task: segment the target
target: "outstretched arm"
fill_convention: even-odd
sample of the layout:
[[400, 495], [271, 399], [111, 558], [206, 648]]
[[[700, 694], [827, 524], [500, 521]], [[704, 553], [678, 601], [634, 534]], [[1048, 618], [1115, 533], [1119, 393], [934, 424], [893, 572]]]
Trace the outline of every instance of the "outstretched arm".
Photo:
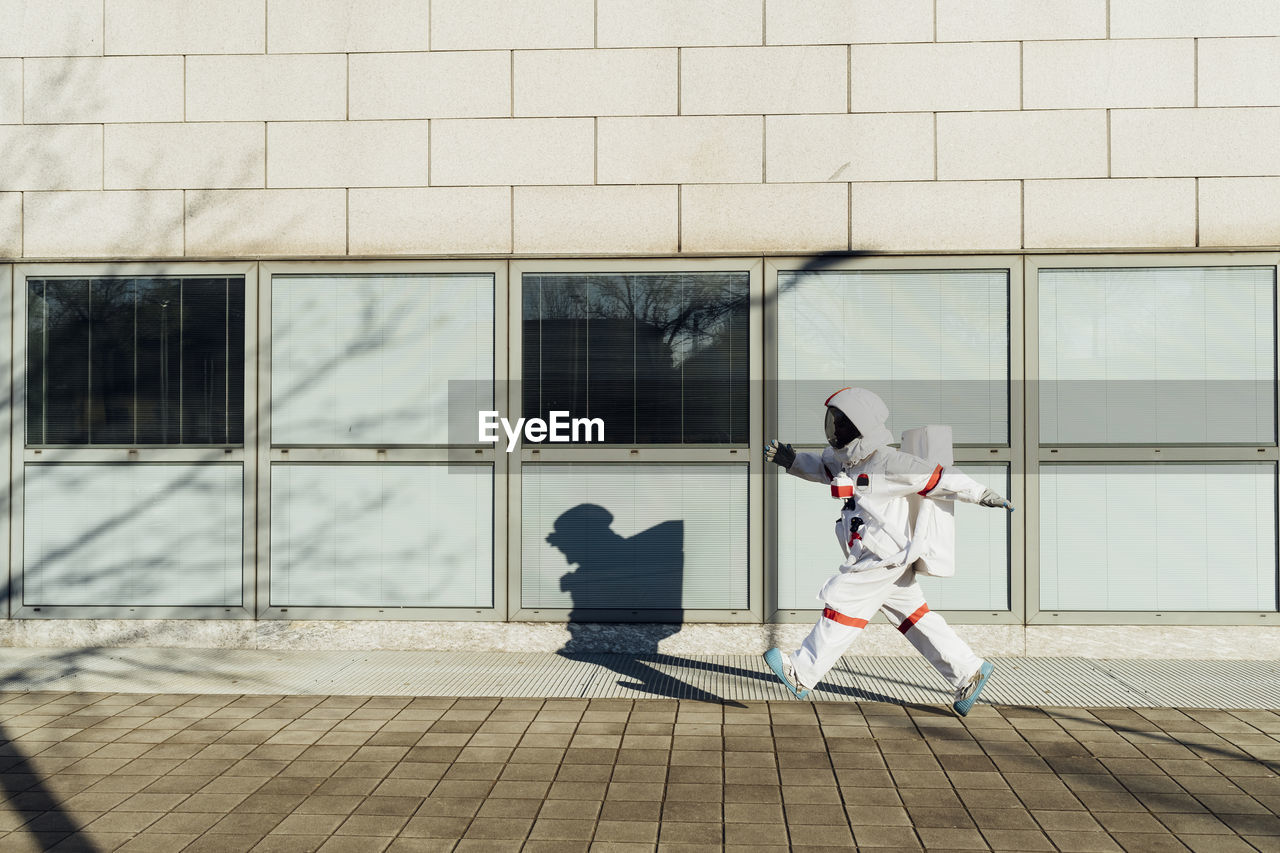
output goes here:
[[978, 504], [988, 507], [1013, 509], [1012, 504], [996, 493], [954, 467], [935, 465], [906, 453], [897, 452], [886, 469], [886, 490], [889, 496], [906, 496], [914, 493], [936, 499], [949, 499]]
[[829, 483], [832, 475], [825, 469], [821, 453], [797, 452], [788, 444], [784, 444], [775, 439], [766, 444], [764, 455], [765, 459], [784, 468], [789, 473], [802, 479], [823, 483]]
[[994, 508], [1005, 508], [1012, 512], [1015, 508], [1010, 501], [1004, 498], [992, 490], [988, 489], [984, 493], [978, 503], [983, 506]]

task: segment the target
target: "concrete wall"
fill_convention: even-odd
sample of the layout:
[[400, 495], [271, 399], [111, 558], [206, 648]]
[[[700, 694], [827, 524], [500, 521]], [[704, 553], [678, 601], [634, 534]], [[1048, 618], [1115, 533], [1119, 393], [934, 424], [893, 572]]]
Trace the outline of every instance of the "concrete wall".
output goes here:
[[[772, 646], [795, 648], [812, 628], [806, 624], [685, 624], [674, 635], [665, 626], [614, 624], [579, 626], [572, 634], [563, 623], [329, 621], [105, 620], [0, 620], [0, 647], [85, 648], [151, 647], [286, 650], [403, 650], [556, 652], [570, 641], [594, 651], [622, 653], [657, 647], [661, 653], [680, 655], [717, 654], [758, 654]], [[1280, 629], [1270, 626], [989, 625], [955, 625], [957, 633], [981, 655], [997, 656], [1174, 659], [1229, 659], [1274, 660], [1280, 657]], [[913, 656], [918, 653], [895, 627], [877, 622], [866, 627], [854, 650], [859, 655]]]
[[1280, 4], [1268, 0], [384, 0], [0, 0], [0, 259], [29, 259], [518, 254], [652, 254], [847, 250], [936, 251], [1275, 245], [1280, 238]]

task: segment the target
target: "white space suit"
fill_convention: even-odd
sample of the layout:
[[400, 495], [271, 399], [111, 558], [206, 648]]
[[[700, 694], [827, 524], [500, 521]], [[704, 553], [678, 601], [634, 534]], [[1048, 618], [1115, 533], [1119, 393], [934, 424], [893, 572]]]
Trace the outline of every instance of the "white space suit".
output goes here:
[[889, 410], [876, 394], [861, 388], [845, 388], [828, 398], [827, 405], [841, 411], [862, 435], [839, 449], [828, 447], [820, 453], [797, 453], [787, 472], [804, 480], [828, 484], [843, 474], [855, 482], [854, 497], [841, 513], [836, 533], [845, 556], [838, 573], [825, 583], [818, 594], [826, 608], [801, 647], [791, 655], [792, 672], [801, 687], [815, 687], [853, 642], [879, 609], [958, 691], [971, 682], [984, 663], [939, 615], [930, 611], [911, 567], [912, 521], [908, 496], [918, 494], [934, 499], [956, 499], [976, 504], [989, 494], [984, 486], [954, 468], [936, 465], [888, 446], [893, 437], [885, 426]]

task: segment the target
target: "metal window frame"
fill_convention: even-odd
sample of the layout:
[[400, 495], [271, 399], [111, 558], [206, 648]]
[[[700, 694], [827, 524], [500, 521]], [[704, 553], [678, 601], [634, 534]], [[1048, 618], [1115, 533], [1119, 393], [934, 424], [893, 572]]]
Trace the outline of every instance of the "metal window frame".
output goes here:
[[[763, 497], [763, 395], [764, 363], [760, 343], [763, 338], [763, 259], [759, 256], [715, 258], [696, 258], [520, 260], [511, 262], [508, 311], [511, 327], [518, 332], [523, 319], [523, 275], [563, 273], [635, 274], [690, 272], [744, 272], [748, 274], [750, 301], [749, 324], [749, 394], [748, 443], [731, 447], [638, 445], [585, 448], [519, 447], [519, 458], [512, 460], [508, 485], [508, 620], [532, 622], [567, 622], [571, 609], [577, 619], [611, 623], [662, 622], [678, 616], [682, 623], [761, 623], [764, 618], [763, 590], [764, 586], [763, 535], [765, 512]], [[748, 463], [748, 607], [739, 609], [690, 609], [681, 611], [563, 608], [523, 608], [521, 600], [522, 565], [521, 558], [521, 470], [523, 465], [543, 462], [636, 463]], [[510, 335], [508, 376], [522, 378], [522, 335]], [[522, 415], [517, 381], [508, 383], [507, 410]]]
[[[10, 579], [9, 616], [15, 619], [150, 619], [173, 618], [196, 619], [253, 619], [254, 611], [255, 525], [253, 515], [256, 478], [252, 447], [257, 431], [257, 364], [252, 345], [258, 334], [254, 299], [258, 283], [257, 262], [174, 262], [126, 263], [36, 263], [15, 265], [11, 271], [12, 309], [7, 319], [12, 333], [11, 384], [12, 394], [10, 463], [11, 467]], [[244, 444], [237, 447], [73, 447], [29, 448], [25, 446], [26, 389], [20, 375], [26, 364], [26, 280], [32, 278], [200, 277], [243, 277], [245, 285], [244, 396]], [[239, 464], [242, 474], [242, 604], [238, 606], [144, 606], [22, 605], [24, 553], [23, 552], [25, 464], [90, 463], [121, 465], [152, 464]]]
[[[271, 311], [272, 281], [275, 276], [328, 276], [398, 274], [442, 275], [457, 274], [492, 274], [494, 285], [493, 357], [495, 406], [502, 416], [509, 416], [502, 391], [508, 384], [506, 343], [510, 336], [506, 307], [508, 303], [508, 264], [505, 260], [355, 261], [312, 261], [262, 262], [258, 295], [258, 360], [261, 412], [256, 444], [258, 476], [256, 532], [258, 543], [256, 616], [262, 620], [457, 621], [505, 621], [507, 609], [506, 556], [508, 552], [506, 515], [509, 459], [494, 447], [434, 445], [347, 446], [274, 445], [271, 434]], [[270, 597], [271, 563], [271, 470], [275, 464], [414, 464], [418, 465], [473, 464], [493, 469], [492, 532], [493, 575], [491, 607], [464, 607], [271, 606]], [[462, 453], [475, 458], [459, 463]]]
[[[1040, 529], [1039, 468], [1042, 463], [1070, 463], [1087, 464], [1173, 462], [1280, 462], [1280, 446], [1274, 441], [1258, 445], [1058, 445], [1040, 444], [1038, 394], [1028, 394], [1024, 425], [1025, 443], [1026, 498], [1019, 506], [1025, 509], [1027, 575], [1025, 593], [1026, 625], [1170, 625], [1227, 626], [1280, 624], [1278, 611], [1041, 611], [1040, 606]], [[1024, 357], [1028, 385], [1039, 382], [1039, 274], [1042, 269], [1056, 269], [1271, 266], [1280, 278], [1280, 252], [1169, 252], [1157, 253], [1041, 254], [1024, 256], [1026, 347]], [[1280, 338], [1280, 293], [1273, 303], [1273, 347]], [[1280, 358], [1274, 364], [1280, 376]]]
[[[1006, 272], [1008, 285], [1008, 365], [1009, 377], [1008, 444], [999, 445], [959, 445], [954, 449], [957, 466], [969, 462], [1002, 463], [1008, 466], [1012, 503], [1021, 509], [1027, 502], [1022, 449], [1025, 445], [1025, 384], [1023, 380], [1023, 355], [1027, 334], [1024, 319], [1025, 290], [1023, 256], [1019, 254], [890, 256], [816, 258], [812, 256], [777, 257], [766, 260], [765, 291], [766, 320], [764, 345], [767, 375], [771, 378], [765, 409], [765, 423], [771, 437], [778, 427], [777, 406], [778, 346], [778, 282], [780, 273], [800, 271], [978, 272], [995, 270]], [[941, 610], [954, 624], [1024, 625], [1025, 615], [1027, 561], [1025, 515], [1016, 512], [1009, 519], [1008, 561], [1009, 610]], [[772, 525], [766, 525], [765, 559], [771, 584], [766, 588], [768, 621], [780, 623], [805, 623], [813, 621], [820, 609], [778, 609], [779, 553], [775, 530], [778, 517], [778, 473], [766, 478], [766, 501]], [[877, 614], [877, 622], [885, 618]]]
[[[11, 330], [8, 373], [13, 402], [7, 439], [11, 508], [7, 536], [11, 596], [5, 607], [10, 618], [381, 619], [566, 622], [569, 609], [532, 611], [520, 609], [520, 466], [527, 462], [749, 462], [750, 609], [684, 611], [685, 622], [810, 622], [814, 611], [777, 611], [777, 544], [768, 520], [777, 521], [776, 478], [766, 476], [759, 452], [777, 421], [769, 379], [777, 379], [777, 273], [810, 267], [838, 270], [1008, 270], [1010, 288], [1010, 445], [956, 448], [957, 462], [1005, 462], [1010, 466], [1011, 498], [1019, 509], [1010, 527], [1010, 612], [949, 611], [948, 618], [955, 623], [1049, 625], [1267, 625], [1280, 621], [1277, 611], [1217, 612], [1039, 611], [1039, 469], [1041, 463], [1265, 461], [1280, 467], [1280, 446], [1041, 446], [1034, 383], [1038, 377], [1038, 273], [1043, 268], [1112, 268], [1234, 266], [1269, 266], [1280, 272], [1280, 251], [1197, 251], [1040, 253], [928, 255], [651, 258], [374, 261], [344, 260], [273, 262], [40, 262], [0, 264], [0, 283], [11, 293], [0, 318]], [[593, 449], [521, 448], [519, 460], [493, 448], [480, 448], [476, 460], [494, 467], [494, 606], [487, 610], [413, 607], [382, 616], [363, 608], [285, 608], [282, 614], [265, 606], [269, 569], [269, 472], [271, 462], [368, 462], [375, 448], [272, 448], [269, 444], [269, 348], [257, 353], [270, 340], [270, 275], [471, 272], [483, 269], [495, 274], [495, 387], [507, 389], [494, 403], [507, 417], [521, 409], [514, 381], [520, 374], [521, 285], [523, 272], [579, 272], [748, 271], [752, 298], [750, 321], [750, 430], [748, 446], [731, 448], [684, 446]], [[240, 448], [24, 448], [26, 323], [26, 278], [123, 276], [228, 275], [245, 278], [245, 445]], [[243, 607], [143, 607], [21, 606], [23, 551], [23, 467], [27, 462], [170, 463], [235, 463], [243, 471], [243, 554], [244, 602]], [[387, 463], [457, 462], [457, 449], [389, 447], [381, 454]], [[599, 611], [601, 622], [646, 621], [663, 615], [652, 611], [631, 619], [615, 610]]]
[[8, 516], [0, 526], [4, 552], [8, 557], [4, 573], [6, 584], [3, 604], [0, 608], [0, 618], [8, 617], [12, 610], [19, 573], [15, 566], [11, 542], [12, 530], [16, 522], [20, 528], [21, 515], [15, 504], [21, 491], [12, 478], [13, 465], [14, 430], [17, 424], [14, 409], [17, 403], [14, 365], [18, 350], [13, 339], [14, 269], [13, 264], [0, 264], [0, 331], [7, 334], [8, 346], [0, 346], [0, 374], [10, 390], [8, 420], [3, 429], [3, 470], [6, 484], [4, 494], [8, 501]]

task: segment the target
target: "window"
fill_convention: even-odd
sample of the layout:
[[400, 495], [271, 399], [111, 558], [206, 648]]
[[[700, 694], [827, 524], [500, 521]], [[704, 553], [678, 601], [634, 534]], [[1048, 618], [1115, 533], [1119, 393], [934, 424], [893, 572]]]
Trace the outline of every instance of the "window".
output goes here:
[[884, 398], [890, 412], [889, 428], [897, 435], [907, 428], [933, 423], [952, 425], [955, 443], [974, 445], [1007, 445], [1009, 441], [1009, 284], [1006, 270], [839, 270], [814, 272], [778, 272], [778, 421], [781, 438], [794, 443], [823, 444], [823, 402], [834, 390], [850, 385], [868, 388]]
[[272, 470], [271, 553], [271, 606], [380, 607], [493, 607], [493, 467], [414, 464], [275, 464]]
[[507, 539], [495, 521], [505, 500], [505, 462], [492, 447], [478, 447], [477, 413], [498, 408], [495, 371], [502, 363], [506, 344], [495, 339], [495, 305], [506, 305], [498, 264], [410, 263], [338, 264], [325, 272], [308, 263], [271, 265], [268, 289], [259, 304], [271, 338], [263, 344], [270, 356], [265, 395], [270, 401], [259, 494], [270, 520], [258, 537], [267, 570], [260, 575], [259, 598], [268, 617], [329, 619], [438, 618], [421, 612], [451, 610], [446, 619], [496, 618], [505, 603], [505, 590], [494, 575]]
[[689, 273], [628, 273], [606, 274], [526, 273], [523, 277], [523, 416], [549, 419], [551, 411], [567, 411], [572, 416], [603, 419], [605, 444], [745, 444], [748, 440], [749, 394], [749, 274], [745, 272]]
[[[1011, 272], [1007, 269], [901, 269], [778, 270], [776, 422], [778, 438], [803, 450], [819, 451], [825, 446], [823, 401], [842, 386], [865, 387], [881, 395], [890, 411], [888, 426], [896, 440], [905, 429], [931, 424], [951, 425], [956, 446], [977, 447], [968, 455], [995, 453], [988, 462], [957, 460], [956, 467], [1003, 495], [1011, 495], [1009, 451], [1013, 438], [1010, 410]], [[840, 565], [840, 552], [832, 527], [839, 509], [826, 490], [774, 471], [777, 478], [777, 606], [781, 611], [819, 608], [815, 593]], [[940, 582], [921, 577], [932, 607], [943, 610], [1011, 612], [1011, 520], [1008, 515], [957, 503], [957, 576]]]
[[[781, 476], [778, 483], [779, 522], [777, 528], [780, 573], [777, 607], [784, 610], [812, 609], [819, 606], [815, 597], [822, 584], [839, 568], [840, 552], [834, 529], [840, 506], [825, 489], [789, 476]], [[967, 503], [955, 502], [957, 567], [955, 577], [940, 579], [919, 576], [930, 606], [939, 610], [1001, 611], [1010, 610], [1009, 553], [1009, 515]], [[1007, 466], [1003, 464], [960, 463], [955, 467], [1004, 496], [1011, 493]]]
[[686, 464], [625, 465], [570, 463], [525, 465], [522, 474], [522, 607], [634, 610], [730, 609], [748, 606], [748, 474], [746, 465]]
[[112, 606], [153, 607], [240, 606], [243, 602], [242, 466], [238, 464], [59, 464], [26, 464], [24, 475], [23, 566], [22, 605], [27, 606]]
[[1039, 353], [1041, 442], [1045, 444], [1221, 444], [1274, 442], [1275, 328], [1275, 273], [1273, 267], [1170, 267], [1114, 269], [1042, 269], [1039, 278], [1040, 330]]
[[600, 420], [605, 434], [563, 442], [525, 440], [520, 448], [513, 565], [520, 566], [512, 609], [520, 619], [567, 619], [571, 630], [582, 621], [649, 621], [676, 625], [687, 618], [744, 623], [762, 618], [760, 528], [752, 526], [750, 511], [763, 501], [758, 456], [762, 357], [750, 344], [761, 335], [760, 263], [676, 260], [533, 262], [517, 266], [522, 322], [519, 342], [521, 381], [515, 392], [523, 418]]
[[1209, 464], [1170, 463], [1166, 464], [1053, 464], [1040, 467], [1040, 605], [1042, 610], [1126, 611], [1263, 611], [1276, 609], [1276, 469], [1274, 464], [1225, 463]]
[[255, 488], [256, 468], [246, 465], [245, 436], [254, 434], [256, 382], [245, 342], [253, 337], [257, 312], [245, 310], [256, 292], [256, 264], [174, 263], [139, 265], [45, 265], [21, 267], [14, 288], [14, 338], [16, 395], [12, 542], [13, 618], [251, 618], [255, 512], [245, 501]]
[[244, 279], [215, 277], [141, 277], [137, 278], [32, 278], [27, 281], [26, 437], [27, 446], [242, 445], [244, 438]]
[[[276, 445], [366, 446], [371, 445], [445, 445], [452, 436], [476, 443], [476, 412], [494, 408], [494, 275], [371, 274], [367, 275], [273, 276], [271, 288], [271, 354], [272, 442]], [[461, 418], [451, 431], [450, 413]]]
[[1243, 264], [1234, 256], [1189, 267], [1181, 257], [1161, 266], [1159, 258], [1143, 259], [1144, 266], [1069, 266], [1061, 259], [1041, 258], [1037, 272], [1038, 466], [1038, 606], [1051, 620], [1082, 612], [1207, 613], [1273, 612], [1277, 609], [1275, 416], [1276, 266]]

